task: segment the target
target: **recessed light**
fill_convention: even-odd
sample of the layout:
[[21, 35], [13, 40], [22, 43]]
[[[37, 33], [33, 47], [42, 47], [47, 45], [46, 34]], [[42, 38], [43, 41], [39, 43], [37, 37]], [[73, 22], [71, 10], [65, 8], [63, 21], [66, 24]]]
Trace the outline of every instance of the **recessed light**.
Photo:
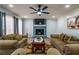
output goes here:
[[52, 18], [55, 18], [57, 16], [52, 16]]
[[69, 8], [71, 6], [69, 5], [65, 5], [65, 8]]
[[10, 6], [11, 8], [15, 6], [11, 4], [9, 4], [9, 8]]
[[73, 16], [67, 16], [67, 18], [71, 18]]
[[28, 18], [28, 16], [21, 16], [24, 18]]

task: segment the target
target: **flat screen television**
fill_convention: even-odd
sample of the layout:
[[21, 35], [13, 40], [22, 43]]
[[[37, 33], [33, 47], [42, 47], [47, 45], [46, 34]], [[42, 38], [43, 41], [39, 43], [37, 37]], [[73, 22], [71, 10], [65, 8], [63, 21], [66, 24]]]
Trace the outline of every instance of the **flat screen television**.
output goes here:
[[37, 25], [45, 25], [46, 23], [46, 19], [34, 19], [34, 24]]

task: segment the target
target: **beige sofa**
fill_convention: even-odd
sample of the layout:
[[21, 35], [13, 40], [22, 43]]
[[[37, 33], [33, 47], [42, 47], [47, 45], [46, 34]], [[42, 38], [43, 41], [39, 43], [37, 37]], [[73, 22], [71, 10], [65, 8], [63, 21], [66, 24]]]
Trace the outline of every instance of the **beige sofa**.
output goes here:
[[[6, 34], [6, 36], [2, 36], [0, 39], [0, 55], [9, 55], [18, 48], [24, 47], [27, 43], [27, 38], [23, 38], [16, 35], [14, 36], [13, 34], [9, 35], [8, 34], [8, 38]], [[12, 35], [13, 35], [13, 36], [12, 37]], [[16, 36], [18, 37], [15, 37]]]
[[56, 48], [63, 54], [64, 54], [65, 46], [67, 44], [79, 44], [79, 42], [76, 37], [72, 36], [62, 33], [61, 34], [57, 34], [51, 35], [51, 41], [52, 45]]

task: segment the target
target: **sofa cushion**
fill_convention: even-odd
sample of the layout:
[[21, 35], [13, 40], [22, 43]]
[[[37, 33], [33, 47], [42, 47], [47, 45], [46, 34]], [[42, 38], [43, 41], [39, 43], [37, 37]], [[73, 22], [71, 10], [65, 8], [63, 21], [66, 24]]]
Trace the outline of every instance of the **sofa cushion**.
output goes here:
[[77, 41], [77, 37], [73, 36], [71, 36], [71, 41]]
[[16, 40], [0, 40], [0, 49], [15, 49], [18, 41]]
[[14, 36], [14, 40], [15, 39], [19, 41], [22, 40], [22, 35], [15, 34], [17, 35]]
[[53, 34], [52, 33], [51, 38], [59, 38], [59, 34]]
[[60, 36], [60, 38], [59, 39], [63, 41], [64, 41], [65, 34], [61, 33]]
[[65, 34], [65, 36], [63, 40], [65, 42], [69, 41], [71, 38], [69, 37], [72, 37]]
[[71, 36], [70, 36], [68, 40], [67, 39], [66, 43], [71, 44], [79, 44], [79, 39], [78, 41], [75, 37]]
[[13, 35], [6, 35], [2, 36], [2, 39], [5, 40], [11, 40], [15, 39], [11, 36]]
[[8, 34], [10, 35], [6, 35], [2, 36], [2, 39], [5, 40], [18, 40], [18, 41], [22, 39], [22, 35], [14, 34]]

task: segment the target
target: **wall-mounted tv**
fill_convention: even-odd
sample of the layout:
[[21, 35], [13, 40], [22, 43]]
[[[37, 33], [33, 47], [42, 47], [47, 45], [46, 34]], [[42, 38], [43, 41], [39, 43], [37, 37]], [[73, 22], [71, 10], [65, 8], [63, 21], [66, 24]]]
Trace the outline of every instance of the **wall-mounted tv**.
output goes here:
[[46, 23], [46, 19], [34, 19], [34, 24], [37, 25], [45, 25]]

